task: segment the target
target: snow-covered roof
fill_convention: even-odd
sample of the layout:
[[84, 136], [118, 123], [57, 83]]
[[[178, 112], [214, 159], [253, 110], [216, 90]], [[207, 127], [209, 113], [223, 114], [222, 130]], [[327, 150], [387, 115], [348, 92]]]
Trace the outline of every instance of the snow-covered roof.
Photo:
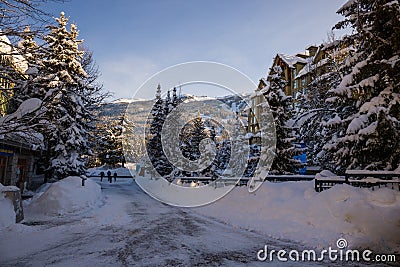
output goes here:
[[21, 132], [11, 133], [5, 134], [0, 136], [0, 143], [21, 148], [24, 148], [30, 150], [38, 150], [43, 149], [44, 145], [43, 143], [44, 137], [43, 135], [39, 133], [32, 130], [32, 131], [28, 133], [26, 132]]
[[267, 81], [266, 78], [261, 78], [260, 81], [262, 81], [266, 86], [268, 83]]
[[310, 61], [299, 71], [300, 72], [296, 75], [295, 79], [298, 79], [306, 75], [312, 70], [316, 68], [318, 68], [328, 63], [328, 58], [321, 59], [321, 60], [317, 62], [313, 62], [315, 58], [311, 57], [306, 59]]
[[22, 73], [26, 73], [25, 72], [28, 68], [28, 64], [24, 57], [21, 55], [19, 55], [12, 45], [8, 37], [0, 30], [0, 52], [10, 56], [11, 58], [12, 56], [13, 65], [16, 69]]
[[12, 47], [10, 41], [7, 37], [7, 36], [1, 34], [1, 30], [0, 33], [0, 51], [4, 53], [8, 53], [12, 51]]
[[299, 72], [295, 78], [296, 79], [298, 79], [307, 74], [311, 71], [311, 64], [309, 63], [305, 65]]
[[277, 54], [277, 56], [283, 60], [290, 68], [294, 68], [294, 65], [298, 63], [306, 64], [309, 62], [306, 59], [296, 56], [284, 54]]

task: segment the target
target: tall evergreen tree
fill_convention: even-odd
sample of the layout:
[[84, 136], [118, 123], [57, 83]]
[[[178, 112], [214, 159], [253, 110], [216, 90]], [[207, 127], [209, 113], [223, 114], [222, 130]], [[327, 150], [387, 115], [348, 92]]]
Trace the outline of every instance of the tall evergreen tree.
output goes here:
[[400, 61], [400, 15], [399, 0], [351, 0], [346, 3], [337, 12], [344, 16], [344, 20], [338, 23], [335, 27], [339, 30], [350, 26], [355, 33], [344, 38], [342, 44], [346, 46], [354, 46], [355, 50], [348, 58], [343, 67], [344, 76], [338, 86], [331, 91], [333, 97], [328, 100], [334, 103], [339, 113], [335, 126], [338, 134], [332, 138], [324, 148], [333, 169], [342, 172], [346, 169], [385, 169], [390, 170], [398, 168], [400, 163]]
[[183, 128], [180, 135], [180, 139], [181, 143], [180, 145], [182, 152], [183, 156], [193, 161], [199, 159], [201, 155], [199, 145], [200, 147], [200, 142], [204, 139], [208, 137], [205, 128], [204, 123], [202, 119], [199, 114], [196, 118], [186, 124]]
[[47, 26], [50, 32], [42, 38], [45, 43], [43, 51], [43, 57], [38, 68], [38, 76], [35, 84], [38, 92], [44, 91], [45, 95], [43, 101], [46, 111], [46, 116], [48, 120], [48, 125], [45, 130], [46, 130], [47, 157], [49, 166], [47, 176], [59, 179], [63, 178], [69, 175], [80, 175], [85, 173], [85, 168], [86, 156], [91, 153], [88, 141], [89, 134], [88, 127], [92, 119], [92, 114], [85, 103], [89, 102], [90, 95], [86, 95], [82, 92], [87, 88], [84, 82], [87, 75], [80, 62], [84, 52], [77, 47], [83, 42], [77, 39], [78, 35], [76, 24], [71, 24], [69, 32], [67, 29], [68, 20], [62, 12], [59, 18], [56, 18], [57, 25]]
[[161, 136], [164, 123], [169, 111], [170, 106], [169, 105], [170, 99], [164, 102], [161, 97], [161, 87], [162, 86], [158, 85], [157, 90], [155, 101], [151, 111], [151, 117], [147, 119], [149, 127], [146, 128], [146, 148], [148, 156], [150, 161], [157, 173], [163, 177], [165, 177], [171, 173], [173, 169], [166, 156], [163, 150]]
[[280, 66], [275, 66], [271, 75], [269, 78], [270, 85], [265, 87], [262, 91], [272, 113], [274, 119], [276, 132], [276, 155], [271, 167], [271, 172], [278, 173], [294, 173], [296, 169], [299, 169], [300, 165], [299, 161], [295, 160], [293, 157], [296, 153], [296, 148], [293, 143], [297, 140], [293, 133], [293, 128], [288, 126], [288, 122], [292, 114], [292, 98], [285, 95], [284, 90], [287, 82], [282, 77], [282, 70]]
[[130, 162], [138, 162], [142, 159], [144, 150], [144, 143], [142, 137], [135, 134], [135, 125], [126, 115], [122, 122], [122, 135], [123, 157], [123, 161]]
[[122, 139], [123, 127], [122, 122], [123, 124], [123, 118], [118, 119], [107, 124], [103, 124], [101, 128], [102, 135], [99, 148], [97, 152], [101, 164], [105, 164], [113, 166], [116, 166], [116, 164], [122, 162], [123, 154], [123, 146]]

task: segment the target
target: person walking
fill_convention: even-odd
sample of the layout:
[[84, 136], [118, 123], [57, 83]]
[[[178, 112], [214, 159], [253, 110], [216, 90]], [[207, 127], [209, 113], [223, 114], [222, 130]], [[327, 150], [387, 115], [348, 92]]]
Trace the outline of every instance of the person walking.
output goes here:
[[117, 174], [117, 172], [114, 172], [113, 176], [114, 178], [114, 182], [116, 182]]
[[101, 171], [100, 173], [101, 181], [101, 183], [105, 175], [104, 171]]
[[111, 171], [109, 170], [108, 169], [107, 174], [109, 183], [112, 183]]

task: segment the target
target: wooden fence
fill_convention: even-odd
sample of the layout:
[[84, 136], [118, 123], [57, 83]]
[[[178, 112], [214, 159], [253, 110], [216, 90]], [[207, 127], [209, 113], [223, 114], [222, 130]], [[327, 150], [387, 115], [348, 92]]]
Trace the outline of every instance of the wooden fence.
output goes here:
[[[315, 176], [313, 175], [269, 175], [263, 180], [266, 181], [277, 182], [300, 181], [310, 181], [314, 180]], [[238, 186], [246, 186], [251, 178], [246, 177], [238, 178], [232, 177], [234, 178], [228, 178], [224, 177], [217, 180], [219, 183], [231, 184], [235, 184]], [[186, 183], [197, 182], [201, 182], [205, 184], [216, 181], [216, 179], [214, 179], [210, 177], [179, 177], [181, 178], [176, 178], [178, 179], [182, 182]]]
[[348, 170], [345, 172], [345, 176], [339, 176], [336, 178], [325, 178], [315, 178], [315, 191], [320, 192], [324, 190], [328, 189], [337, 184], [348, 184], [357, 187], [371, 188], [373, 191], [375, 187], [388, 187], [392, 189], [398, 189], [400, 192], [400, 173], [392, 171], [377, 171], [355, 170]]

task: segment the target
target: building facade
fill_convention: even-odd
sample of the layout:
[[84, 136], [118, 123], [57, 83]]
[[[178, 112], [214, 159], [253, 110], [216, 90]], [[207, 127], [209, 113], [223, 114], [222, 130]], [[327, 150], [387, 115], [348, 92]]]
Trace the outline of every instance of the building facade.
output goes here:
[[[327, 54], [321, 46], [310, 45], [305, 49], [305, 53], [299, 53], [295, 55], [277, 54], [274, 58], [273, 63], [267, 74], [267, 78], [260, 79], [259, 84], [251, 98], [251, 108], [249, 109], [248, 120], [248, 132], [256, 135], [259, 131], [260, 124], [259, 126], [260, 115], [262, 111], [260, 105], [265, 99], [261, 93], [262, 89], [270, 83], [269, 77], [274, 74], [273, 70], [275, 66], [280, 66], [282, 70], [282, 79], [286, 81], [286, 86], [284, 91], [287, 96], [292, 96], [295, 101], [299, 92], [304, 93], [307, 86], [312, 79], [311, 70], [313, 67], [314, 62], [320, 62], [317, 64], [322, 64], [326, 60]], [[319, 75], [323, 74], [324, 69], [320, 67]]]
[[0, 183], [4, 185], [15, 185], [22, 189], [33, 189], [44, 182], [44, 171], [42, 167], [39, 163], [39, 160], [41, 156], [41, 149], [33, 149], [36, 148], [25, 140], [15, 135], [11, 137], [6, 137], [0, 140]]
[[327, 73], [334, 71], [339, 71], [332, 68], [336, 68], [343, 63], [345, 59], [348, 56], [350, 48], [346, 47], [338, 47], [334, 41], [329, 43], [321, 44], [319, 47], [311, 46], [307, 48], [310, 52], [310, 56], [307, 64], [300, 70], [295, 78], [295, 81], [298, 86], [298, 92], [306, 93], [307, 88], [312, 81], [317, 78], [322, 76]]
[[[299, 86], [295, 78], [299, 72], [308, 62], [308, 56], [304, 54], [291, 55], [283, 54], [277, 54], [274, 59], [272, 66], [267, 76], [268, 77], [274, 74], [273, 70], [275, 66], [280, 66], [282, 70], [282, 79], [286, 81], [286, 86], [284, 91], [286, 95], [294, 97], [299, 88]], [[268, 82], [271, 81], [267, 77]]]

